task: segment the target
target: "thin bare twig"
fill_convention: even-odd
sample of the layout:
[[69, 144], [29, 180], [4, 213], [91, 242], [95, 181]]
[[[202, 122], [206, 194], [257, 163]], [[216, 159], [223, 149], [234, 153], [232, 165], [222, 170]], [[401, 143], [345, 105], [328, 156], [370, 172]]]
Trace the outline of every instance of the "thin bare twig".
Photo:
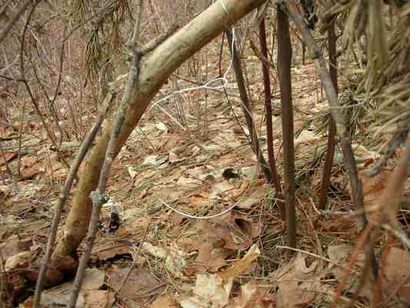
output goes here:
[[314, 253], [292, 247], [287, 246], [275, 245], [275, 248], [282, 249], [290, 250], [296, 252], [297, 252], [311, 256], [327, 262], [330, 264], [331, 264], [345, 270], [347, 269], [344, 265], [337, 263], [334, 261], [330, 259]]
[[15, 78], [0, 74], [0, 78], [3, 78], [7, 80], [20, 82], [24, 82], [24, 80], [20, 78]]
[[360, 253], [369, 240], [371, 233], [374, 228], [374, 223], [368, 223], [361, 233], [357, 241], [357, 243], [352, 253], [352, 255], [348, 263], [345, 267], [345, 271], [344, 275], [339, 282], [335, 290], [334, 298], [333, 299], [332, 308], [336, 308], [338, 307], [337, 303], [342, 294], [342, 292], [345, 288], [347, 279], [353, 271], [353, 267], [357, 260]]
[[[96, 234], [98, 221], [102, 206], [106, 201], [107, 199], [105, 195], [106, 186], [112, 163], [115, 157], [119, 142], [119, 137], [125, 117], [125, 115], [137, 87], [139, 69], [139, 65], [142, 55], [141, 51], [133, 51], [133, 56], [128, 77], [128, 80], [121, 103], [117, 111], [112, 127], [110, 139], [106, 151], [104, 160], [96, 190], [90, 193], [90, 197], [93, 203], [93, 207], [88, 229], [86, 241], [87, 244], [86, 249], [80, 260], [68, 306], [74, 308], [76, 305], [77, 300], [85, 274], [85, 270], [87, 266], [90, 257]], [[140, 15], [136, 17], [135, 23], [139, 24], [141, 16], [141, 10]], [[142, 0], [137, 0], [137, 5], [142, 6]], [[133, 37], [138, 37], [138, 34], [133, 34]], [[138, 27], [133, 28], [138, 30]]]
[[243, 111], [245, 119], [249, 133], [249, 137], [251, 141], [252, 149], [256, 156], [265, 178], [268, 182], [272, 182], [272, 175], [270, 171], [269, 166], [265, 159], [261, 150], [257, 133], [255, 128], [255, 124], [252, 113], [249, 100], [248, 94], [246, 90], [245, 82], [238, 53], [234, 39], [233, 35], [232, 30], [227, 30], [226, 34], [228, 41], [232, 59], [232, 64], [234, 71], [241, 99], [241, 107]]
[[[319, 209], [324, 210], [327, 205], [327, 199], [331, 176], [336, 143], [336, 128], [335, 123], [332, 116], [330, 115], [328, 127], [328, 136], [326, 154], [324, 163], [323, 168], [321, 181], [319, 201]], [[337, 76], [338, 72], [337, 67], [336, 44], [335, 21], [332, 21], [328, 29], [328, 42], [329, 64], [329, 73], [331, 78], [337, 95], [338, 91], [338, 87]]]
[[295, 200], [296, 189], [295, 178], [294, 151], [294, 130], [292, 94], [291, 67], [291, 59], [292, 49], [289, 28], [289, 20], [284, 8], [283, 4], [278, 3], [277, 12], [277, 64], [280, 92], [283, 147], [284, 171], [284, 193], [286, 213], [286, 229], [288, 246], [296, 247], [296, 233], [297, 235]]
[[90, 197], [93, 203], [93, 207], [86, 239], [87, 246], [80, 260], [69, 302], [69, 307], [75, 307], [84, 277], [86, 268], [90, 257], [92, 248], [95, 238], [99, 216], [102, 206], [107, 200], [105, 193], [106, 185], [113, 160], [118, 146], [119, 136], [121, 129], [129, 103], [134, 92], [137, 81], [138, 67], [140, 59], [140, 55], [136, 53], [134, 56], [131, 66], [129, 76], [129, 80], [126, 87], [122, 101], [116, 115], [114, 122], [112, 126], [112, 130], [99, 180], [96, 190], [91, 193]]
[[150, 226], [150, 223], [148, 223], [145, 230], [140, 242], [140, 243], [136, 252], [133, 256], [133, 261], [128, 271], [124, 277], [117, 291], [120, 294], [125, 284], [129, 278], [132, 271], [136, 265], [138, 261], [138, 257], [141, 251], [143, 245], [146, 240]]
[[48, 266], [49, 261], [55, 241], [58, 227], [65, 201], [66, 201], [79, 168], [83, 160], [98, 132], [104, 119], [105, 119], [109, 109], [111, 107], [112, 103], [116, 96], [115, 92], [110, 92], [104, 100], [101, 110], [93, 126], [83, 141], [71, 166], [63, 187], [62, 188], [55, 206], [53, 220], [49, 232], [48, 240], [45, 254], [44, 254], [39, 274], [37, 281], [33, 304], [33, 307], [40, 307], [41, 294], [44, 283], [44, 279], [47, 273]]
[[397, 149], [404, 143], [406, 138], [410, 131], [410, 125], [409, 123], [409, 127], [403, 129], [399, 129], [391, 138], [388, 143], [388, 147], [385, 155], [382, 156], [376, 163], [368, 172], [369, 176], [376, 176], [385, 166], [390, 158], [392, 158], [396, 152]]
[[270, 169], [272, 176], [272, 183], [275, 188], [276, 193], [278, 200], [278, 206], [281, 212], [282, 220], [285, 221], [286, 217], [285, 205], [282, 200], [283, 196], [279, 175], [276, 166], [276, 161], [274, 153], [273, 139], [272, 118], [272, 98], [270, 77], [269, 70], [268, 56], [266, 34], [265, 24], [265, 20], [264, 15], [260, 22], [259, 27], [259, 39], [260, 43], [261, 53], [263, 57], [261, 61], [262, 65], [262, 69], [264, 84], [265, 103], [266, 123], [267, 146], [268, 152], [268, 158]]
[[[357, 167], [344, 115], [338, 100], [337, 94], [328, 70], [323, 56], [315, 40], [306, 25], [293, 0], [291, 1], [284, 1], [288, 10], [288, 14], [292, 19], [298, 28], [306, 42], [307, 46], [311, 51], [320, 76], [321, 81], [325, 91], [328, 102], [331, 108], [332, 116], [335, 121], [337, 134], [339, 137], [343, 153], [344, 162], [349, 176], [349, 180], [352, 192], [352, 200], [356, 209], [364, 212], [359, 217], [361, 225], [360, 228], [365, 228], [368, 222], [364, 210], [364, 199], [363, 195], [362, 184], [359, 178]], [[371, 243], [367, 243], [365, 247], [367, 260], [371, 262], [371, 266], [373, 278], [377, 278], [378, 270], [377, 262], [372, 248]]]
[[[64, 132], [60, 124], [57, 113], [55, 107], [55, 103], [57, 98], [59, 94], [62, 78], [63, 73], [64, 55], [65, 44], [65, 40], [63, 40], [61, 44], [59, 62], [58, 80], [57, 81], [56, 86], [52, 100], [50, 101], [50, 105], [49, 107], [54, 119], [56, 126], [59, 131], [60, 135], [59, 142], [59, 148], [57, 149], [60, 149], [63, 140], [64, 134]], [[65, 34], [67, 29], [65, 28], [64, 27], [63, 37], [65, 37]]]
[[387, 221], [395, 228], [399, 227], [399, 222], [397, 220], [397, 213], [400, 208], [400, 199], [403, 193], [408, 175], [409, 171], [410, 153], [410, 134], [408, 134], [407, 139], [405, 143], [405, 149], [399, 161], [390, 178], [384, 193], [383, 194], [379, 205], [382, 211], [382, 223]]
[[[383, 221], [389, 221], [391, 225], [395, 226], [397, 223], [396, 215], [399, 204], [399, 199], [403, 190], [405, 181], [407, 177], [408, 167], [408, 163], [410, 160], [410, 136], [409, 136], [406, 143], [406, 147], [399, 163], [390, 178], [386, 188], [384, 191], [379, 204], [379, 208], [382, 212], [375, 220], [368, 223], [364, 229], [363, 229], [355, 247], [354, 252], [347, 266], [348, 270], [345, 275], [341, 280], [336, 288], [332, 307], [337, 307], [337, 304], [342, 292], [346, 285], [347, 278], [351, 272], [351, 270], [357, 259], [358, 254], [366, 245], [371, 247], [371, 243], [378, 237], [379, 232], [383, 226]], [[375, 283], [380, 283], [377, 279]]]
[[0, 299], [2, 300], [2, 304], [7, 307], [13, 307], [12, 297], [10, 293], [10, 290], [8, 282], [9, 282], [9, 277], [8, 273], [5, 268], [5, 261], [3, 257], [2, 251], [0, 249], [0, 267], [1, 265], [0, 274]]
[[0, 143], [0, 151], [1, 155], [3, 158], [6, 169], [9, 174], [11, 180], [15, 182], [15, 184], [17, 184], [16, 180], [11, 169], [9, 165], [9, 163], [5, 154], [5, 152], [3, 148], [1, 141]]
[[[31, 3], [33, 3], [33, 1], [31, 0], [26, 0], [21, 6], [16, 13], [11, 19], [7, 26], [3, 28], [3, 29], [0, 33], [0, 43], [2, 42], [10, 31], [11, 29], [18, 20], [20, 17], [26, 10]], [[36, 0], [36, 1], [33, 5], [34, 7], [42, 0]], [[6, 7], [2, 8], [5, 9], [5, 8]]]
[[381, 302], [382, 300], [383, 290], [382, 286], [383, 282], [383, 278], [384, 270], [386, 267], [387, 259], [393, 245], [393, 239], [394, 239], [392, 234], [388, 234], [386, 242], [384, 245], [382, 252], [379, 266], [381, 275], [379, 275], [373, 288], [373, 296], [371, 306], [373, 308], [382, 307]]
[[40, 109], [38, 103], [35, 98], [32, 90], [27, 80], [26, 81], [25, 70], [24, 60], [25, 40], [26, 32], [32, 16], [36, 8], [40, 1], [34, 2], [34, 4], [28, 15], [27, 20], [25, 24], [21, 35], [20, 58], [20, 73], [21, 77], [20, 78], [24, 84], [36, 111], [49, 138], [53, 145], [56, 149], [59, 157], [65, 166], [69, 169], [69, 165], [64, 156], [61, 152], [57, 146], [54, 135], [50, 129], [43, 114]]
[[22, 175], [21, 174], [21, 167], [22, 147], [23, 132], [24, 126], [24, 120], [26, 109], [26, 100], [24, 100], [23, 103], [21, 110], [20, 124], [19, 131], [18, 150], [17, 169], [16, 167], [18, 176]]
[[10, 0], [6, 2], [1, 6], [0, 11], [0, 15], [1, 17], [4, 13], [5, 14], [6, 11], [8, 7], [14, 0]]
[[139, 36], [140, 36], [140, 32], [141, 18], [140, 19], [142, 8], [142, 1], [136, 0], [136, 14], [137, 18], [134, 23], [134, 26], [130, 43], [129, 44], [127, 47], [130, 48], [137, 48]]

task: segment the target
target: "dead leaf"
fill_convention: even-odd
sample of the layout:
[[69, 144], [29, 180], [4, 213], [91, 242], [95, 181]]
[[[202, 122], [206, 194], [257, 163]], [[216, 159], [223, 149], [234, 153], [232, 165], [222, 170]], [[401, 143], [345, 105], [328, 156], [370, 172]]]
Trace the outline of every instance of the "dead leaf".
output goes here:
[[163, 132], [168, 132], [168, 127], [162, 122], [158, 122], [160, 123], [155, 124], [155, 127], [159, 130]]
[[129, 255], [131, 254], [131, 250], [132, 244], [130, 243], [126, 244], [118, 243], [115, 241], [107, 241], [107, 239], [101, 239], [97, 241], [96, 240], [95, 247], [94, 245], [92, 256], [95, 257], [99, 260], [104, 261], [113, 258], [117, 256], [125, 255]]
[[179, 158], [177, 154], [171, 151], [170, 153], [169, 151], [168, 158], [169, 162], [172, 163], [180, 162], [184, 160], [184, 159]]
[[[330, 260], [331, 260], [335, 263], [341, 265], [346, 265], [350, 258], [353, 248], [352, 246], [345, 244], [342, 244], [338, 245], [333, 245], [329, 246], [327, 250], [327, 254]], [[329, 264], [329, 271], [333, 274], [336, 279], [340, 279], [345, 276], [345, 271], [343, 268], [336, 266], [332, 264]]]
[[35, 166], [23, 169], [20, 174], [21, 174], [19, 180], [28, 180], [34, 178], [34, 176], [35, 176], [43, 172], [44, 171], [39, 168], [41, 168], [40, 165], [36, 165], [38, 166]]
[[155, 246], [145, 241], [142, 245], [142, 250], [151, 255], [164, 260], [164, 264], [167, 269], [175, 276], [181, 278], [185, 277], [183, 271], [186, 265], [186, 260], [187, 254], [183, 251], [179, 249], [175, 243], [174, 243], [167, 249], [161, 247]]
[[164, 248], [155, 246], [147, 242], [144, 242], [142, 245], [142, 250], [153, 256], [161, 259], [165, 259], [167, 255], [167, 251]]
[[317, 221], [318, 226], [318, 230], [328, 232], [351, 232], [355, 233], [355, 229], [354, 226], [356, 225], [356, 221], [354, 216], [335, 216], [328, 219], [324, 219]]
[[230, 183], [226, 181], [224, 181], [214, 185], [210, 194], [209, 198], [210, 200], [223, 198], [223, 197], [227, 195], [228, 191], [229, 192], [236, 188]]
[[333, 245], [329, 246], [327, 252], [329, 259], [336, 263], [340, 264], [344, 264], [348, 261], [353, 249], [354, 248], [350, 245], [345, 244], [342, 244], [338, 245]]
[[132, 179], [134, 179], [138, 172], [134, 169], [135, 168], [131, 166], [127, 166], [127, 169], [128, 173]]
[[241, 168], [241, 172], [244, 176], [250, 180], [254, 180], [258, 178], [259, 174], [259, 171], [257, 166], [256, 165], [254, 166], [245, 167]]
[[2, 201], [6, 199], [10, 194], [11, 192], [11, 188], [7, 185], [0, 185], [0, 204], [2, 204]]
[[[113, 292], [105, 290], [98, 290], [103, 286], [105, 278], [105, 272], [95, 268], [93, 269], [86, 269], [83, 285], [78, 298], [76, 307], [85, 307], [89, 308], [96, 307], [106, 307], [111, 306], [114, 300], [114, 296]], [[69, 301], [73, 285], [73, 281], [70, 281], [50, 289], [43, 291], [41, 301], [41, 307], [65, 307]]]
[[177, 181], [176, 184], [180, 186], [182, 186], [188, 188], [194, 188], [201, 184], [202, 183], [200, 180], [190, 177], [181, 176]]
[[241, 292], [240, 296], [233, 298], [233, 303], [229, 304], [228, 307], [237, 308], [272, 308], [276, 307], [275, 299], [272, 295], [268, 295], [267, 293], [269, 289], [265, 286], [260, 286], [255, 279], [252, 279], [244, 285], [241, 286]]
[[221, 220], [215, 219], [211, 221], [203, 221], [198, 223], [197, 227], [199, 237], [206, 240], [199, 242], [197, 247], [198, 251], [198, 255], [195, 261], [194, 267], [211, 272], [215, 272], [227, 264], [226, 259], [230, 256], [234, 250], [243, 249], [247, 249], [252, 243], [253, 237], [260, 232], [260, 229], [255, 227], [252, 222], [242, 219], [240, 214], [228, 214], [221, 218]]
[[191, 204], [193, 208], [203, 208], [203, 207], [208, 205], [209, 203], [209, 194], [208, 192], [200, 191], [201, 192], [196, 192], [188, 195], [189, 204]]
[[26, 168], [31, 167], [36, 164], [38, 163], [38, 158], [34, 156], [23, 156], [21, 160], [21, 164], [22, 168]]
[[10, 136], [15, 133], [14, 129], [10, 126], [2, 126], [4, 125], [0, 126], [0, 137], [5, 139], [6, 138]]
[[263, 199], [263, 196], [259, 195], [254, 195], [252, 196], [247, 198], [239, 202], [237, 207], [241, 209], [245, 209], [248, 210], [257, 205], [262, 203]]
[[142, 199], [149, 195], [150, 194], [149, 187], [144, 189], [139, 193], [138, 198], [138, 199]]
[[8, 271], [15, 270], [19, 268], [26, 268], [30, 266], [35, 258], [35, 253], [30, 251], [23, 251], [12, 256], [7, 259], [4, 265], [5, 270]]
[[42, 162], [37, 159], [37, 157], [31, 156], [26, 156], [22, 158], [21, 163], [21, 175], [20, 180], [26, 180], [31, 179], [35, 176], [39, 174], [44, 172], [45, 170]]
[[320, 141], [321, 137], [317, 136], [314, 132], [306, 130], [303, 130], [294, 141], [294, 145], [295, 149], [302, 147], [306, 145], [313, 146], [311, 145]]
[[214, 243], [206, 241], [199, 245], [198, 255], [195, 261], [195, 267], [202, 271], [205, 270], [212, 273], [218, 271], [222, 267], [227, 265], [226, 259], [232, 254], [232, 250], [226, 249], [222, 247], [214, 247]]
[[250, 182], [247, 180], [243, 180], [245, 181], [240, 182], [240, 184], [238, 188], [233, 190], [231, 194], [231, 198], [233, 199], [237, 199], [243, 195], [248, 189], [250, 185]]
[[222, 281], [227, 281], [232, 278], [235, 278], [240, 275], [247, 271], [250, 266], [260, 255], [260, 251], [258, 247], [254, 244], [248, 251], [243, 258], [236, 261], [226, 270], [222, 272], [218, 273], [218, 275], [224, 280]]
[[165, 156], [155, 155], [151, 155], [146, 157], [141, 165], [142, 166], [153, 167], [155, 168], [165, 164], [167, 159]]
[[18, 153], [15, 151], [11, 151], [13, 152], [5, 152], [0, 155], [0, 167], [4, 165], [5, 165], [6, 162], [8, 162], [16, 157], [17, 157]]
[[104, 283], [105, 277], [105, 273], [102, 271], [96, 268], [88, 268], [90, 269], [86, 269], [86, 273], [82, 286], [82, 290], [98, 290]]
[[388, 290], [395, 291], [397, 295], [408, 304], [410, 305], [410, 253], [395, 247], [392, 247], [387, 257], [386, 263], [383, 272], [385, 276], [387, 281], [386, 285]]
[[114, 302], [115, 300], [115, 296], [114, 292], [109, 291], [105, 290], [84, 290], [86, 291], [81, 291], [81, 294], [83, 298], [84, 302], [84, 303], [82, 307], [86, 308], [103, 307], [113, 307]]
[[274, 273], [274, 278], [276, 281], [278, 291], [277, 292], [277, 308], [286, 307], [303, 307], [313, 303], [321, 287], [320, 278], [320, 270], [318, 267], [318, 262], [314, 261], [309, 267], [306, 266], [305, 257], [300, 253], [298, 253], [292, 262], [285, 265]]
[[178, 308], [179, 306], [177, 302], [169, 295], [163, 295], [155, 300], [150, 306], [150, 308]]
[[220, 308], [225, 307], [229, 302], [230, 294], [233, 282], [233, 279], [229, 279], [228, 281], [224, 282], [222, 278], [217, 275], [198, 274], [195, 286], [192, 290], [193, 295], [189, 297], [183, 297], [179, 302], [183, 308], [211, 307]]
[[[149, 298], [153, 295], [153, 291], [158, 294], [159, 294], [163, 291], [163, 287], [160, 287], [163, 285], [162, 281], [158, 281], [156, 277], [153, 276], [147, 268], [134, 268], [131, 272], [129, 277], [123, 287], [121, 291], [121, 296], [125, 297], [129, 300], [133, 301], [136, 306], [141, 307], [145, 307]], [[116, 268], [110, 272], [109, 278], [107, 284], [115, 290], [118, 290], [125, 276], [128, 272], [130, 268]]]
[[392, 172], [388, 170], [382, 170], [380, 173], [373, 177], [370, 177], [365, 174], [364, 173], [360, 175], [363, 185], [363, 194], [366, 207], [367, 206], [373, 204], [373, 202], [377, 202], [380, 198], [384, 189], [385, 189], [388, 180]]
[[226, 265], [226, 259], [236, 250], [244, 250], [249, 248], [252, 244], [253, 238], [259, 234], [262, 229], [260, 224], [246, 219], [244, 215], [233, 212], [211, 220], [204, 220], [197, 223], [197, 234], [200, 240], [197, 247], [198, 251], [198, 255], [195, 261], [196, 262], [195, 266], [200, 269], [206, 269], [211, 272], [215, 272], [220, 268]]
[[32, 244], [32, 240], [28, 238], [23, 240], [20, 240], [17, 235], [13, 235], [8, 238], [6, 242], [2, 243], [0, 246], [0, 250], [2, 254], [1, 256], [3, 260], [7, 260], [8, 258], [25, 251], [29, 251]]
[[63, 182], [67, 176], [67, 172], [68, 172], [67, 168], [61, 165], [59, 166], [55, 168], [57, 169], [52, 170], [49, 168], [47, 168], [45, 175], [45, 177], [54, 177], [55, 180]]

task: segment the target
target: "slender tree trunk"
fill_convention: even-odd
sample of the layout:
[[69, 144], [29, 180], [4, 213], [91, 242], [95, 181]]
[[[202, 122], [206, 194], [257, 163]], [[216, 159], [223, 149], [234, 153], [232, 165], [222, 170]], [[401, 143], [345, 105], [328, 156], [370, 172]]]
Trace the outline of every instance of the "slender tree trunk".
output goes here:
[[[327, 149], [322, 174], [319, 202], [319, 209], [326, 209], [327, 202], [328, 190], [330, 185], [330, 181], [336, 142], [335, 140], [336, 134], [336, 126], [332, 115], [330, 114], [328, 130], [328, 134]], [[329, 25], [328, 32], [328, 42], [329, 64], [329, 71], [336, 93], [338, 93], [338, 87], [337, 76], [338, 72], [337, 67], [336, 44], [335, 20]]]
[[281, 112], [283, 139], [284, 173], [284, 190], [286, 214], [287, 242], [290, 247], [296, 247], [296, 222], [295, 199], [295, 181], [294, 158], [294, 139], [293, 116], [291, 77], [291, 60], [292, 52], [289, 28], [289, 22], [287, 14], [283, 9], [282, 5], [278, 5], [277, 14], [277, 33], [278, 49], [277, 62], [281, 102]]
[[[151, 100], [171, 74], [187, 59], [235, 22], [260, 5], [266, 0], [224, 0], [223, 5], [218, 1], [156, 48], [150, 55], [141, 62], [138, 81], [134, 93], [118, 138], [119, 142], [114, 157], [116, 156], [145, 111]], [[76, 250], [86, 233], [91, 215], [92, 205], [89, 195], [96, 188], [110, 135], [111, 122], [108, 122], [85, 163], [64, 228], [64, 232], [57, 245], [52, 257], [52, 263], [57, 281], [63, 279], [64, 268], [61, 264], [57, 266], [59, 260], [63, 260], [68, 256], [75, 256]]]
[[282, 218], [284, 221], [286, 218], [286, 213], [284, 204], [283, 199], [283, 195], [279, 175], [277, 171], [273, 145], [272, 116], [272, 101], [271, 86], [269, 70], [268, 56], [266, 36], [265, 22], [265, 18], [262, 18], [259, 27], [259, 36], [261, 52], [262, 56], [261, 58], [263, 77], [264, 83], [265, 105], [267, 140], [268, 158], [270, 169], [272, 176], [272, 183], [275, 188], [277, 199], [278, 206], [281, 212]]
[[239, 93], [240, 93], [241, 102], [241, 108], [242, 108], [249, 133], [253, 152], [255, 153], [258, 163], [266, 180], [271, 183], [272, 179], [271, 171], [268, 164], [265, 159], [261, 150], [258, 136], [255, 128], [255, 124], [253, 116], [253, 112], [251, 106], [248, 94], [246, 88], [245, 80], [238, 52], [235, 41], [233, 39], [233, 34], [231, 30], [227, 30], [226, 33], [231, 54], [232, 58], [232, 64], [234, 71]]
[[[348, 129], [346, 125], [346, 121], [340, 106], [332, 80], [326, 66], [324, 58], [313, 37], [299, 13], [295, 5], [293, 0], [288, 0], [286, 4], [289, 14], [299, 29], [304, 38], [306, 43], [312, 54], [323, 85], [336, 127], [336, 132], [341, 144], [345, 166], [347, 171], [352, 192], [352, 201], [358, 213], [358, 217], [360, 221], [360, 229], [364, 229], [368, 223], [364, 206], [364, 200], [362, 184], [360, 180]], [[366, 257], [371, 265], [373, 278], [377, 278], [378, 272], [378, 264], [370, 241], [365, 245]]]

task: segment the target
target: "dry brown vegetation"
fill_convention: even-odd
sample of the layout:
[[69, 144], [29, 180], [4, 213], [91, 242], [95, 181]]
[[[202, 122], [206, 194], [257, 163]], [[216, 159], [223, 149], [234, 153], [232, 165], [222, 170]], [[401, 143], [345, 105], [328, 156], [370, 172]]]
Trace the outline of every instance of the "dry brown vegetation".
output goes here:
[[288, 1], [238, 0], [199, 1], [130, 0], [82, 1], [0, 1], [0, 246], [1, 277], [0, 302], [3, 306], [52, 307], [59, 305], [95, 307], [407, 307], [410, 303], [409, 207], [410, 201], [410, 5], [409, 1], [355, 0]]

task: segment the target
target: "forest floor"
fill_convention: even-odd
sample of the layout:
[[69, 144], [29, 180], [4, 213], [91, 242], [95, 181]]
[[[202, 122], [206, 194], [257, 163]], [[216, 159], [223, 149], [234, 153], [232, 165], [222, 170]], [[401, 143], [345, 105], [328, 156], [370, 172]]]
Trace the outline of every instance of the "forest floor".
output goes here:
[[[132, 134], [115, 162], [108, 185], [111, 200], [104, 206], [97, 238], [79, 302], [81, 307], [110, 307], [115, 301], [118, 307], [226, 307], [325, 307], [332, 302], [336, 285], [341, 279], [358, 237], [356, 220], [352, 212], [348, 183], [339, 149], [335, 156], [328, 210], [322, 211], [317, 208], [323, 154], [327, 138], [315, 132], [319, 119], [306, 124], [306, 120], [324, 111], [326, 104], [313, 63], [293, 67], [293, 93], [295, 109], [297, 197], [298, 236], [296, 252], [287, 246], [283, 223], [275, 202], [273, 188], [265, 182], [258, 169], [256, 160], [243, 130], [247, 131], [243, 118], [236, 83], [228, 83], [229, 104], [221, 92], [192, 91], [176, 95], [152, 108]], [[18, 194], [12, 185], [0, 185], [0, 215], [1, 257], [7, 267], [20, 262], [29, 255], [39, 257], [47, 240], [55, 202], [67, 171], [51, 148], [37, 119], [30, 116], [25, 121]], [[410, 277], [410, 255], [399, 248], [393, 248], [385, 262], [384, 274], [393, 291], [387, 301], [391, 307], [398, 307], [398, 298], [410, 300], [409, 289], [399, 285], [400, 277]], [[258, 58], [250, 55], [246, 60], [256, 123], [265, 155], [266, 151], [262, 85]], [[359, 284], [364, 256], [360, 256], [348, 280], [349, 286], [339, 302], [351, 301], [353, 291], [360, 285], [355, 307], [365, 307], [372, 295], [371, 283]], [[18, 130], [0, 128], [4, 151], [0, 163], [4, 179], [7, 172], [4, 160], [8, 161], [11, 172], [15, 172], [18, 159]], [[384, 187], [390, 171], [386, 171], [374, 178], [363, 177], [366, 206], [374, 204]], [[275, 90], [273, 102], [275, 114], [273, 124], [275, 151], [279, 172], [283, 175], [282, 158], [280, 105], [279, 96]], [[43, 292], [43, 302], [46, 307], [66, 303], [72, 282], [68, 282]], [[378, 157], [372, 150], [355, 144], [357, 161], [362, 168]], [[117, 230], [110, 230], [110, 211], [117, 209], [121, 221]], [[72, 158], [79, 142], [64, 142], [68, 161]], [[185, 88], [193, 85], [178, 79], [178, 88]], [[121, 282], [132, 266], [130, 276], [121, 288]], [[162, 92], [173, 92], [169, 84]], [[168, 116], [157, 106], [168, 111]]]

